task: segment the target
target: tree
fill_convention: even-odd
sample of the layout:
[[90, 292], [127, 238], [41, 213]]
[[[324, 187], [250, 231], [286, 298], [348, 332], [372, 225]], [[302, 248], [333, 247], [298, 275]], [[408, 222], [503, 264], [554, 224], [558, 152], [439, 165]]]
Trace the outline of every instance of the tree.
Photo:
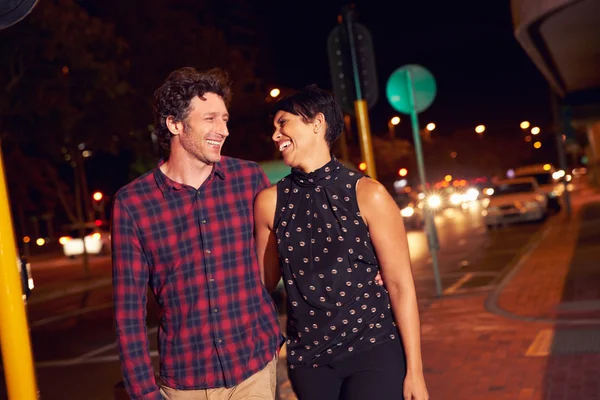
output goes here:
[[[91, 17], [73, 0], [51, 0], [40, 3], [24, 21], [0, 33], [3, 46], [0, 55], [3, 59], [0, 86], [3, 92], [0, 102], [0, 139], [23, 149], [23, 153], [36, 158], [55, 188], [55, 193], [71, 223], [81, 227], [91, 216], [91, 199], [88, 191], [83, 151], [89, 149], [110, 151], [113, 139], [125, 134], [130, 123], [117, 100], [128, 95], [129, 86], [125, 79], [127, 70], [124, 56], [127, 44], [115, 35], [114, 28], [97, 18]], [[73, 178], [66, 181], [53, 166], [66, 161], [72, 166]], [[74, 202], [67, 193], [73, 193]]]
[[268, 59], [261, 44], [261, 24], [249, 22], [259, 20], [260, 16], [255, 13], [252, 2], [245, 0], [225, 0], [221, 2], [202, 0], [183, 0], [176, 2], [167, 2], [160, 0], [147, 0], [141, 8], [139, 2], [117, 1], [91, 3], [92, 12], [107, 20], [115, 21], [116, 30], [129, 44], [129, 56], [131, 75], [130, 83], [134, 94], [131, 111], [136, 119], [133, 135], [136, 141], [133, 145], [136, 173], [149, 169], [161, 154], [151, 141], [152, 123], [152, 98], [154, 90], [162, 83], [171, 71], [184, 66], [192, 66], [200, 70], [220, 67], [226, 70], [231, 81], [234, 95], [231, 109], [230, 136], [224, 149], [226, 154], [243, 158], [264, 159], [271, 157], [270, 126], [267, 115], [268, 105], [265, 100], [267, 89], [264, 79], [268, 74]]

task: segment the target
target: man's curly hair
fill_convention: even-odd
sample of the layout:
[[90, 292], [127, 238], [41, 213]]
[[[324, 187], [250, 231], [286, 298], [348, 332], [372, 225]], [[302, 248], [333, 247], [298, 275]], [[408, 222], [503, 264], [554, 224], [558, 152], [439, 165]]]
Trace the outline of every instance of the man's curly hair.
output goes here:
[[231, 99], [231, 89], [227, 75], [223, 70], [216, 68], [207, 71], [201, 72], [192, 67], [184, 67], [172, 72], [163, 84], [154, 92], [154, 105], [155, 133], [161, 146], [166, 150], [170, 150], [172, 136], [166, 124], [167, 118], [171, 116], [177, 122], [183, 122], [185, 127], [187, 117], [190, 112], [190, 101], [197, 96], [203, 99], [206, 93], [213, 93], [223, 98], [225, 104], [229, 106]]

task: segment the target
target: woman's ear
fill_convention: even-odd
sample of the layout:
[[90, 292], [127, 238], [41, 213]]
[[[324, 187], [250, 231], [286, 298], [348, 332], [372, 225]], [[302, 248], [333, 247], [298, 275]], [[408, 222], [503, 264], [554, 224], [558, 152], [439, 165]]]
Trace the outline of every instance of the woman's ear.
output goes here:
[[315, 117], [313, 123], [314, 129], [314, 133], [318, 133], [322, 130], [321, 129], [325, 128], [325, 117], [323, 113], [318, 113]]

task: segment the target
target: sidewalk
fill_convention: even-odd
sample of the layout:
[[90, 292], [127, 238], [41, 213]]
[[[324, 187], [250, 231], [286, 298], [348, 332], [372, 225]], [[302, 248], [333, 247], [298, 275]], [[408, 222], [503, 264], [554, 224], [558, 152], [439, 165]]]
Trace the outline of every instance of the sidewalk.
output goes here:
[[586, 196], [576, 197], [573, 206], [573, 217], [568, 219], [562, 214], [548, 222], [531, 248], [502, 280], [492, 294], [458, 298], [445, 298], [435, 302], [422, 314], [424, 359], [429, 390], [432, 399], [541, 400], [600, 400], [600, 195], [591, 193]]

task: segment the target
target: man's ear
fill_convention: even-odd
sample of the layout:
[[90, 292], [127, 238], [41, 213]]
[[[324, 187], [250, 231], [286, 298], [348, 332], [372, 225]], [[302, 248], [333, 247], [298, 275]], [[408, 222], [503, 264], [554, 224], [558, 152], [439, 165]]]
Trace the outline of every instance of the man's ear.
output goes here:
[[182, 121], [176, 121], [173, 116], [169, 116], [166, 120], [166, 125], [172, 135], [179, 135], [183, 133], [184, 127], [184, 125]]

